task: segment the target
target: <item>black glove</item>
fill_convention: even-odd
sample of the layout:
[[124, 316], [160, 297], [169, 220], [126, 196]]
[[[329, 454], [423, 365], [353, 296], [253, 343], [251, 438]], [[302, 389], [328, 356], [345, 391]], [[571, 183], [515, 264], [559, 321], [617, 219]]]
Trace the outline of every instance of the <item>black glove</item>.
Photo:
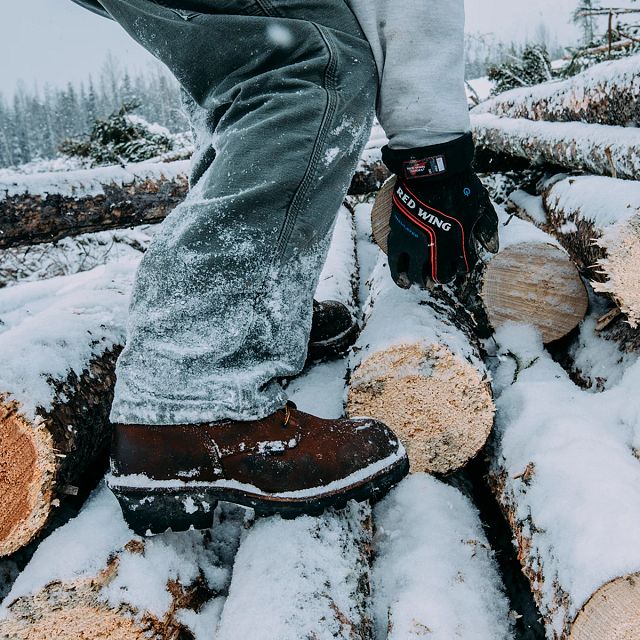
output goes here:
[[486, 190], [471, 168], [474, 150], [471, 133], [450, 142], [433, 146], [403, 150], [382, 149], [382, 157], [385, 164], [397, 177], [394, 189], [388, 241], [388, 257], [391, 274], [396, 284], [405, 288], [415, 284], [426, 286], [432, 282], [445, 284], [451, 282], [460, 273], [469, 273], [478, 260], [476, 240], [487, 250], [494, 253], [498, 251], [498, 219]]

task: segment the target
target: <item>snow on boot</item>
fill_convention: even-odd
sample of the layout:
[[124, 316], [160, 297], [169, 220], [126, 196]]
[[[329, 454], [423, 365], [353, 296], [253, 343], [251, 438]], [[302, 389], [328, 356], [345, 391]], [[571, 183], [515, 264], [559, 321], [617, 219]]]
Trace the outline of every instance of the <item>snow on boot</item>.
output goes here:
[[391, 430], [382, 423], [367, 418], [326, 420], [301, 412], [291, 402], [286, 407], [261, 420], [244, 422], [234, 421], [186, 425], [114, 425], [111, 473], [108, 477], [108, 484], [120, 502], [125, 518], [133, 530], [141, 535], [164, 532], [168, 527], [175, 531], [211, 527], [214, 508], [219, 500], [254, 508], [257, 515], [279, 514], [286, 518], [304, 514], [316, 515], [329, 507], [342, 508], [351, 498], [360, 501], [380, 498], [407, 474], [409, 465], [405, 450]]
[[320, 302], [313, 300], [313, 308], [312, 325], [308, 348], [308, 360], [313, 361], [334, 357], [345, 352], [354, 343], [357, 336], [358, 328], [357, 323], [345, 305], [338, 301], [330, 300]]

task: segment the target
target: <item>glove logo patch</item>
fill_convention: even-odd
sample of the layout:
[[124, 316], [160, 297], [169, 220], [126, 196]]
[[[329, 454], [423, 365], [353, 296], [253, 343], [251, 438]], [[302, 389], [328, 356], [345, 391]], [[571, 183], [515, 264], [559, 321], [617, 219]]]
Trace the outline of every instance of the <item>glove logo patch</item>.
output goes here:
[[404, 171], [404, 177], [407, 179], [413, 179], [442, 174], [446, 172], [446, 164], [444, 154], [432, 157], [420, 159], [412, 159], [408, 160], [403, 163]]
[[450, 222], [441, 219], [429, 211], [427, 211], [417, 204], [415, 200], [408, 195], [399, 185], [396, 190], [396, 195], [411, 211], [421, 219], [430, 224], [445, 231], [450, 231], [452, 226]]

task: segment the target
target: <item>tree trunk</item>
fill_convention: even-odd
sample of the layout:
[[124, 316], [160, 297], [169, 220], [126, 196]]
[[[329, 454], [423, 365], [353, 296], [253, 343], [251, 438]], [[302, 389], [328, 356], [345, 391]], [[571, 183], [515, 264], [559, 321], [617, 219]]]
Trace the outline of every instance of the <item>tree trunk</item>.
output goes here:
[[625, 415], [618, 398], [614, 401], [578, 389], [568, 378], [566, 373], [534, 339], [521, 331], [497, 334], [500, 350], [497, 355], [496, 390], [506, 387], [498, 397], [495, 439], [490, 448], [490, 485], [510, 525], [522, 568], [529, 581], [550, 640], [629, 640], [640, 637], [640, 554], [635, 533], [640, 516], [640, 467], [629, 446], [624, 427]]
[[631, 328], [636, 329], [640, 320], [640, 209], [640, 182], [585, 176], [567, 178], [551, 184], [543, 191], [543, 200], [547, 215], [548, 228], [558, 239], [574, 260], [582, 272], [590, 279], [595, 290], [609, 294], [624, 314]]
[[600, 175], [609, 175], [614, 177], [634, 179], [640, 174], [640, 129], [573, 122], [567, 123], [534, 121], [523, 119], [501, 118], [492, 114], [472, 115], [472, 126], [477, 144], [481, 151], [486, 148], [499, 154], [506, 154], [526, 159], [534, 163], [542, 164], [546, 163], [574, 170], [581, 170]]
[[[498, 254], [484, 256], [485, 261], [460, 287], [458, 294], [475, 319], [474, 330], [483, 337], [487, 337], [491, 327], [496, 328], [509, 321], [530, 323], [539, 330], [545, 343], [553, 342], [570, 333], [583, 319], [587, 309], [587, 292], [574, 265], [555, 239], [528, 222], [508, 216], [499, 208], [499, 223], [500, 250]], [[377, 243], [386, 253], [390, 202], [394, 181], [388, 181], [381, 191], [372, 214], [373, 237]]]
[[5, 506], [0, 515], [0, 556], [8, 555], [24, 546], [44, 530], [54, 511], [67, 496], [84, 495], [97, 481], [106, 467], [110, 435], [109, 413], [115, 379], [115, 362], [123, 343], [129, 290], [137, 261], [113, 265], [74, 276], [33, 283], [3, 290], [0, 296], [0, 307], [3, 323], [0, 327], [0, 352], [4, 355], [0, 371], [0, 425], [3, 435], [0, 445], [0, 492]]
[[[62, 173], [37, 174], [33, 176], [21, 176], [18, 182], [0, 182], [0, 249], [58, 241], [63, 238], [84, 234], [145, 224], [159, 223], [186, 197], [188, 190], [188, 162], [177, 161], [170, 163], [144, 163], [123, 168], [113, 167]], [[388, 172], [380, 161], [362, 162], [353, 177], [349, 194], [363, 194], [376, 191], [388, 176]]]
[[640, 54], [630, 57], [598, 64], [567, 80], [520, 88], [505, 92], [480, 104], [473, 110], [474, 114], [489, 113], [502, 117], [559, 122], [579, 121], [596, 124], [636, 126], [640, 125]]
[[0, 223], [0, 248], [56, 241], [64, 237], [99, 231], [162, 221], [174, 207], [185, 198], [188, 188], [188, 161], [179, 161], [170, 163], [142, 163], [119, 167], [109, 167], [69, 172], [56, 172], [15, 177], [14, 181], [0, 182], [0, 193], [4, 190], [4, 196], [0, 201], [2, 212]]

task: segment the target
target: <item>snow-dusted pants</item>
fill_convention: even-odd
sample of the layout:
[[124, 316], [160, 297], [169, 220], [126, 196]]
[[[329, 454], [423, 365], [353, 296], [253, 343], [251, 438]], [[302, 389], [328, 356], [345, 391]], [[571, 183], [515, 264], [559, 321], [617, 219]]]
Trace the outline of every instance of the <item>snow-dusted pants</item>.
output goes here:
[[140, 424], [198, 423], [223, 419], [259, 419], [283, 406], [286, 397], [277, 379], [298, 373], [304, 364], [311, 321], [312, 297], [325, 256], [334, 219], [369, 131], [377, 92], [376, 70], [371, 50], [345, 0], [192, 0], [193, 10], [172, 8], [171, 0], [99, 0], [106, 10], [139, 42], [168, 66], [183, 88], [197, 141], [189, 197], [166, 218], [140, 265], [131, 302], [127, 344], [118, 362], [116, 391], [111, 416], [113, 422]]

